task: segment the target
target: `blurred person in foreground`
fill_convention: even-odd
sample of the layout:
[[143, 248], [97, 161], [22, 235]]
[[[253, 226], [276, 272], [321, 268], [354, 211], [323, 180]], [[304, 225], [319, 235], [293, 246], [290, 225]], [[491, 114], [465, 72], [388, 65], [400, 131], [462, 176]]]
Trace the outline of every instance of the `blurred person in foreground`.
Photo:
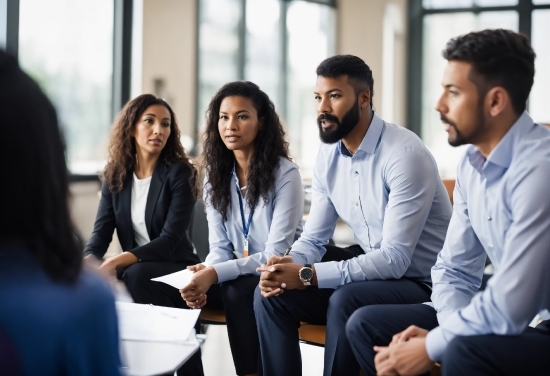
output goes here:
[[[550, 179], [550, 131], [545, 127], [534, 123], [526, 111], [526, 103], [533, 83], [535, 54], [527, 38], [512, 31], [499, 29], [474, 32], [449, 40], [442, 56], [448, 61], [442, 80], [443, 93], [436, 105], [452, 147], [470, 143], [458, 165], [454, 199], [454, 208], [444, 245], [432, 270], [433, 292], [429, 304], [367, 307], [360, 309], [350, 318], [346, 329], [353, 351], [367, 374], [392, 375], [413, 375], [426, 372], [437, 362], [441, 362], [443, 375], [550, 375], [550, 324], [545, 320], [534, 329], [528, 325], [537, 314], [547, 319], [550, 306], [550, 201], [548, 197], [548, 183]], [[485, 290], [479, 292], [487, 255], [496, 269]]]
[[107, 283], [97, 275], [82, 268], [82, 249], [69, 215], [68, 198], [68, 177], [63, 143], [54, 108], [35, 82], [20, 70], [14, 58], [0, 50], [0, 127], [5, 143], [0, 150], [0, 162], [4, 176], [0, 198], [0, 329], [3, 348], [10, 348], [17, 358], [10, 361], [18, 364], [20, 374], [120, 375], [120, 368], [118, 329], [114, 298]]

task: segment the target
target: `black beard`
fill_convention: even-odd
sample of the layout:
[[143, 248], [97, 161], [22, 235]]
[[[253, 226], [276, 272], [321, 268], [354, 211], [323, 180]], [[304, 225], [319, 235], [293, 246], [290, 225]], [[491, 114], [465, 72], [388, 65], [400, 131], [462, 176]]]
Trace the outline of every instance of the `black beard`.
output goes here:
[[[320, 138], [323, 143], [332, 144], [337, 142], [347, 136], [355, 127], [359, 121], [359, 105], [357, 99], [355, 104], [343, 117], [341, 122], [336, 116], [329, 114], [321, 114], [317, 119], [319, 130], [319, 134]], [[332, 130], [324, 130], [321, 125], [321, 121], [325, 119], [336, 124], [336, 129]]]
[[473, 134], [469, 137], [464, 136], [458, 129], [455, 123], [451, 121], [444, 115], [440, 113], [440, 120], [448, 124], [455, 129], [456, 135], [454, 139], [448, 138], [448, 142], [451, 146], [455, 147], [467, 144], [472, 144], [483, 131], [485, 123], [485, 118], [483, 112], [481, 100], [476, 109], [477, 113], [477, 117], [476, 126]]
[[455, 123], [450, 121], [445, 115], [441, 114], [440, 113], [440, 117], [441, 121], [447, 124], [455, 129], [456, 135], [454, 139], [448, 138], [448, 142], [451, 146], [456, 147], [465, 144], [465, 140], [464, 137], [457, 128]]

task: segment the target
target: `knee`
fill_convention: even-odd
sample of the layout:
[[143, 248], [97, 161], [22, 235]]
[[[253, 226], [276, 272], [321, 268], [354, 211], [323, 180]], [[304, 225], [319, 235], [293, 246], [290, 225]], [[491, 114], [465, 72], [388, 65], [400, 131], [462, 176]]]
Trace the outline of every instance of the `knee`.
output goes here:
[[126, 268], [122, 276], [122, 279], [128, 288], [133, 288], [146, 285], [154, 276], [152, 276], [148, 267], [145, 263], [135, 263]]
[[258, 284], [257, 278], [253, 276], [243, 276], [245, 277], [240, 277], [233, 280], [230, 280], [220, 283], [220, 289], [223, 301], [229, 305], [234, 304], [251, 304], [254, 297], [254, 292]]
[[447, 346], [444, 353], [442, 361], [442, 365], [445, 367], [454, 367], [464, 363], [464, 361], [476, 357], [477, 351], [472, 351], [473, 347], [473, 337], [459, 336], [451, 340]]
[[358, 308], [357, 303], [354, 298], [354, 294], [350, 286], [352, 285], [347, 285], [339, 288], [334, 291], [329, 300], [327, 315], [327, 317], [343, 317], [347, 322], [347, 318]]
[[279, 296], [273, 296], [268, 298], [262, 297], [259, 287], [256, 287], [254, 293], [254, 308], [255, 314], [257, 318], [263, 315], [268, 315], [274, 311], [281, 311], [277, 308], [284, 305], [281, 299], [285, 293]]
[[261, 290], [260, 292], [259, 286], [257, 286], [254, 291], [254, 295], [253, 302], [255, 312], [261, 312], [263, 309], [264, 304], [264, 300], [268, 300], [261, 295]]
[[349, 318], [346, 324], [345, 328], [347, 337], [350, 341], [354, 338], [360, 338], [365, 339], [370, 338], [371, 334], [369, 328], [377, 327], [373, 320], [376, 316], [376, 306], [366, 306], [368, 307], [363, 307], [355, 311]]

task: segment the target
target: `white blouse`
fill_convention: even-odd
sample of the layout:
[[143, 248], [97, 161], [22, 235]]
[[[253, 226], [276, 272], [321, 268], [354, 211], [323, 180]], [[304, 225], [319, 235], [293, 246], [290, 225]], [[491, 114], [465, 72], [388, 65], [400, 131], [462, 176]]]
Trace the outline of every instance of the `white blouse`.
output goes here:
[[131, 216], [135, 242], [140, 246], [142, 246], [150, 242], [150, 240], [145, 223], [145, 211], [150, 184], [152, 176], [142, 179], [138, 179], [134, 172], [133, 177], [131, 203]]

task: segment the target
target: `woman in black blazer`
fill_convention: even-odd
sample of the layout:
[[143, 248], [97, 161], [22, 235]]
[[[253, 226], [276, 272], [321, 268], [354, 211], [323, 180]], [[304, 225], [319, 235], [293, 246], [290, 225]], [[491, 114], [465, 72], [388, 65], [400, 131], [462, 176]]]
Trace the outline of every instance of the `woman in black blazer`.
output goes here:
[[85, 249], [85, 257], [102, 260], [116, 229], [123, 253], [103, 261], [100, 268], [108, 273], [115, 274], [124, 282], [135, 302], [182, 308], [187, 308], [176, 289], [165, 284], [151, 281], [152, 278], [175, 272], [199, 262], [199, 258], [193, 252], [193, 246], [186, 234], [196, 200], [193, 190], [196, 169], [190, 164], [180, 141], [180, 134], [173, 111], [165, 101], [152, 95], [144, 94], [130, 101], [123, 109], [113, 127], [109, 148], [109, 159], [103, 175], [102, 194], [92, 235]]

